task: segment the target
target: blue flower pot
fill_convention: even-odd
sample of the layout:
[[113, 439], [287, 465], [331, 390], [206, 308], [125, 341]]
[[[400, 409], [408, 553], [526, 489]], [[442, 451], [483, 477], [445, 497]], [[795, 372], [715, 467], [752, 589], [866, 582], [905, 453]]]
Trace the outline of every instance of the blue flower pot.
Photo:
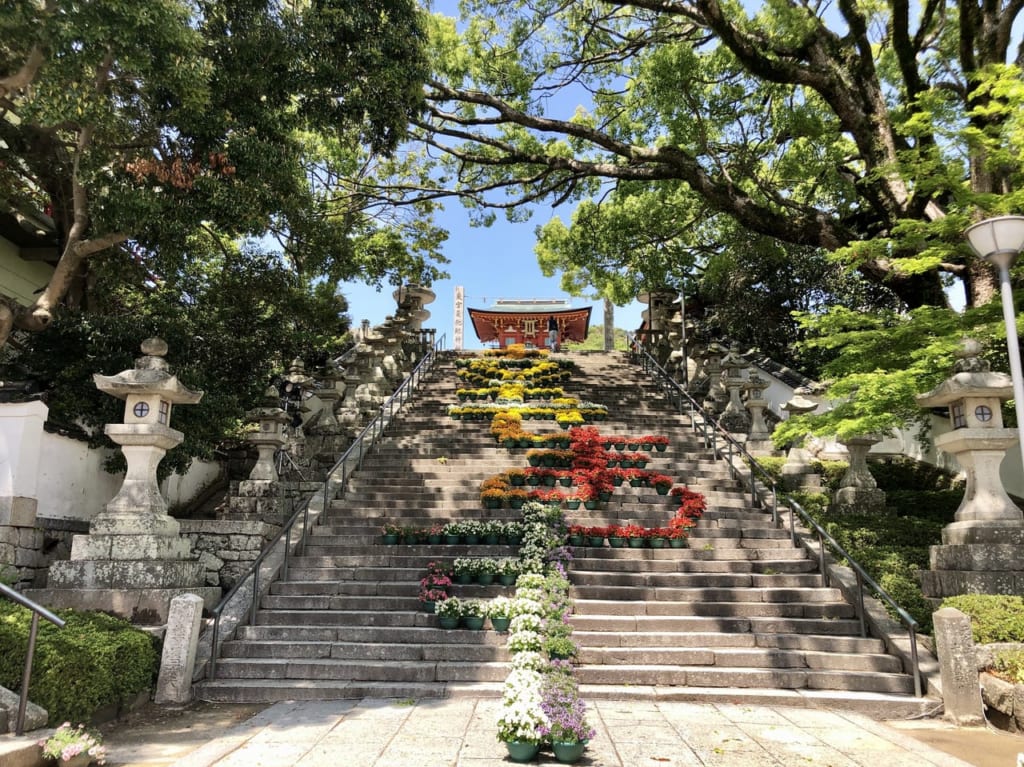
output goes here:
[[539, 750], [539, 744], [512, 741], [505, 743], [511, 761], [518, 763], [524, 763], [532, 761], [536, 756]]
[[587, 744], [586, 741], [571, 743], [567, 743], [555, 741], [551, 744], [556, 758], [559, 762], [570, 764], [577, 762], [582, 756]]

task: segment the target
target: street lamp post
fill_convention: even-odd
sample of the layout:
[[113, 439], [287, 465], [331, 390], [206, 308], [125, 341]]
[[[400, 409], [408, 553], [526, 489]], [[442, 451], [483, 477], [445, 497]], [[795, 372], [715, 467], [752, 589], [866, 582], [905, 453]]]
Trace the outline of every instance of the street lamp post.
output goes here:
[[1024, 216], [1001, 216], [982, 221], [968, 228], [965, 233], [971, 247], [979, 257], [996, 265], [999, 270], [1002, 307], [1007, 338], [1007, 343], [1017, 425], [1019, 446], [1024, 466], [1024, 376], [1022, 372], [1015, 311], [1009, 269], [1024, 248]]

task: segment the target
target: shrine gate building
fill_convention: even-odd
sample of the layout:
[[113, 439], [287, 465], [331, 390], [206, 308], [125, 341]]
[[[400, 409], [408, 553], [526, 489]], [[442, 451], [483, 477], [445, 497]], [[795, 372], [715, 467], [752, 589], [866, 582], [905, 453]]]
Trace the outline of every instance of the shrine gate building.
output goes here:
[[587, 338], [592, 307], [572, 308], [569, 301], [531, 299], [521, 300], [499, 299], [488, 309], [467, 309], [478, 339], [485, 344], [497, 343], [499, 348], [505, 348], [512, 344], [523, 344], [528, 348], [544, 348], [547, 343], [549, 322], [553, 318], [558, 330], [558, 343], [581, 342]]

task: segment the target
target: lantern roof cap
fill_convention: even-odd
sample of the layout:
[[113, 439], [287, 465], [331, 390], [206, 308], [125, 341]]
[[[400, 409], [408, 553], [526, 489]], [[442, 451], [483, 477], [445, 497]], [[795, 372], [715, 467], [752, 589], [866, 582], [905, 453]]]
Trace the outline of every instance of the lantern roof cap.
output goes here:
[[134, 368], [109, 376], [94, 374], [94, 383], [99, 390], [120, 399], [135, 395], [157, 394], [163, 399], [175, 404], [194, 404], [200, 401], [205, 392], [193, 391], [184, 386], [170, 370], [168, 363], [164, 358], [168, 348], [166, 342], [159, 338], [152, 336], [141, 343], [142, 356], [136, 359]]

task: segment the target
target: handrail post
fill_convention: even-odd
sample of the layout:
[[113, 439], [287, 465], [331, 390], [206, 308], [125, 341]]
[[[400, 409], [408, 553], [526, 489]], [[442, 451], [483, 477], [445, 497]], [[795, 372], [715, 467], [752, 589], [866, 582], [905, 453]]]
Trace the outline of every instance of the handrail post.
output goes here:
[[219, 626], [221, 613], [218, 609], [214, 614], [213, 625], [211, 631], [211, 649], [209, 663], [207, 670], [207, 679], [211, 681], [215, 679], [216, 672], [217, 652], [217, 646], [219, 635]]
[[294, 530], [294, 525], [288, 527], [285, 535], [284, 544], [283, 562], [282, 566], [281, 575], [282, 579], [287, 580], [288, 575], [290, 552], [290, 541], [293, 528]]
[[913, 673], [915, 692], [915, 697], [922, 697], [923, 693], [918, 655], [918, 651], [915, 626], [911, 625], [908, 628], [911, 646], [911, 660], [913, 668]]
[[258, 596], [260, 589], [260, 577], [261, 565], [258, 563], [253, 573], [253, 592], [251, 596], [250, 615], [250, 626], [256, 626], [257, 606]]
[[823, 587], [828, 587], [829, 585], [826, 562], [824, 540], [820, 530], [816, 530], [816, 533], [819, 546], [819, 560], [820, 566], [819, 568], [822, 579], [822, 583]]
[[28, 699], [28, 694], [31, 677], [39, 619], [39, 614], [33, 610], [31, 620], [27, 651], [20, 694], [15, 730], [15, 735], [21, 737], [24, 733], [24, 722], [26, 714]]
[[864, 587], [862, 575], [859, 568], [853, 568], [856, 578], [858, 593], [858, 600], [859, 608], [858, 612], [860, 632], [861, 637], [866, 637], [867, 633], [864, 614]]

